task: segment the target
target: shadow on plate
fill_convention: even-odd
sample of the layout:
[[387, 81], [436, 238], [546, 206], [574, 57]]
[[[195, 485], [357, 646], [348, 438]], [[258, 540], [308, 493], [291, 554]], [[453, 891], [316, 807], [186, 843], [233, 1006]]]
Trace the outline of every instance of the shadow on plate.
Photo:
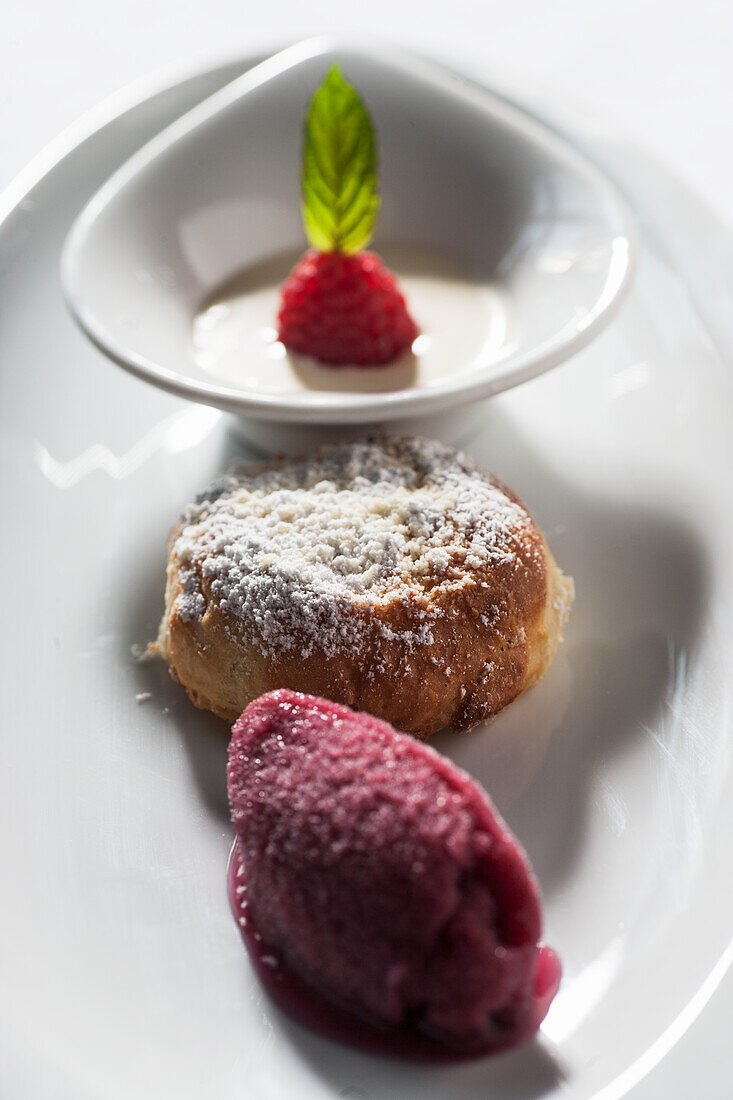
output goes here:
[[537, 1038], [512, 1051], [486, 1058], [446, 1065], [423, 1065], [363, 1054], [314, 1035], [289, 1019], [273, 1006], [272, 1015], [308, 1065], [309, 1070], [322, 1078], [334, 1096], [348, 1100], [384, 1100], [388, 1098], [434, 1097], [473, 1100], [480, 1096], [490, 1096], [492, 1100], [536, 1100], [561, 1085], [568, 1075], [560, 1059]]
[[576, 580], [576, 597], [559, 655], [545, 680], [488, 726], [482, 726], [459, 738], [443, 732], [433, 742], [485, 785], [528, 851], [546, 899], [571, 878], [584, 842], [594, 778], [645, 733], [677, 685], [679, 659], [695, 651], [708, 599], [708, 566], [704, 549], [693, 531], [671, 515], [588, 495], [539, 462], [517, 425], [497, 407], [480, 450], [471, 448], [484, 465], [498, 470], [511, 486], [520, 486], [561, 567]]

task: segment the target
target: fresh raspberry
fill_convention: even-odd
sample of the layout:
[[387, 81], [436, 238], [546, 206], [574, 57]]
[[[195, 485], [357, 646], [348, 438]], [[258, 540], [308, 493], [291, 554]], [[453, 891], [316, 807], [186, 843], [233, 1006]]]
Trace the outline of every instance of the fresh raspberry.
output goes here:
[[332, 365], [353, 365], [365, 367], [389, 363], [409, 349], [419, 330], [411, 316], [393, 275], [373, 252], [364, 251], [351, 255], [310, 250], [299, 261], [283, 285], [280, 310], [278, 316], [278, 338], [290, 351], [309, 356]]

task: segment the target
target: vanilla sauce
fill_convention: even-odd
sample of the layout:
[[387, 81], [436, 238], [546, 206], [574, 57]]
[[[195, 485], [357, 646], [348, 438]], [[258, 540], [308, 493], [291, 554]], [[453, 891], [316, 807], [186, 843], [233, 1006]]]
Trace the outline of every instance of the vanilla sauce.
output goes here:
[[218, 380], [244, 388], [279, 393], [314, 391], [375, 393], [430, 386], [448, 376], [475, 370], [493, 363], [507, 348], [507, 306], [505, 297], [486, 279], [474, 274], [464, 262], [448, 254], [399, 245], [378, 250], [387, 266], [395, 273], [409, 309], [420, 330], [411, 352], [389, 365], [370, 367], [335, 367], [317, 363], [314, 359], [290, 354], [277, 339], [276, 322], [280, 299], [280, 286], [298, 259], [297, 253], [276, 256], [245, 269], [212, 293], [194, 318], [192, 335], [195, 357], [200, 367]]

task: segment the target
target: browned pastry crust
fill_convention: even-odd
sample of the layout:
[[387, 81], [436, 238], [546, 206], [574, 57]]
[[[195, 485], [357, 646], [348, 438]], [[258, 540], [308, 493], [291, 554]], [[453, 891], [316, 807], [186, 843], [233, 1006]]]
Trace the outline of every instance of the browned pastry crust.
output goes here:
[[[407, 574], [395, 579], [394, 570], [384, 569], [375, 583], [356, 590], [344, 589], [337, 569], [333, 585], [328, 573], [325, 593], [302, 607], [297, 578], [275, 587], [268, 571], [279, 566], [267, 557], [261, 607], [251, 597], [252, 575], [228, 557], [232, 534], [254, 539], [247, 515], [253, 487], [257, 490], [259, 514], [267, 510], [267, 489], [278, 489], [282, 479], [298, 501], [323, 496], [324, 477], [314, 483], [308, 464], [276, 463], [231, 478], [184, 517], [171, 534], [165, 610], [156, 647], [194, 703], [232, 722], [256, 696], [281, 686], [322, 696], [381, 717], [400, 729], [424, 738], [446, 726], [462, 731], [490, 718], [543, 677], [555, 654], [572, 598], [572, 582], [559, 572], [543, 536], [515, 496], [451, 449], [424, 441], [406, 440], [326, 449], [314, 461], [325, 461], [334, 491], [363, 493], [364, 505], [349, 496], [343, 506], [388, 511], [385, 522], [407, 527]], [[421, 492], [446, 507], [447, 528], [431, 514], [415, 523], [413, 512]], [[383, 525], [380, 529], [386, 553], [395, 551]], [[353, 477], [362, 466], [367, 470], [367, 488]], [[484, 520], [483, 508], [493, 504], [498, 516]], [[290, 598], [299, 610], [291, 615], [282, 605]], [[373, 538], [365, 552], [363, 537], [357, 553], [374, 553]], [[398, 500], [394, 514], [381, 499]], [[430, 555], [424, 548], [437, 546], [447, 553]], [[385, 483], [375, 471], [390, 469]], [[229, 501], [239, 519], [230, 522]], [[451, 499], [459, 500], [456, 514], [451, 513]], [[333, 606], [322, 607], [330, 594]], [[373, 485], [380, 499], [375, 507]]]

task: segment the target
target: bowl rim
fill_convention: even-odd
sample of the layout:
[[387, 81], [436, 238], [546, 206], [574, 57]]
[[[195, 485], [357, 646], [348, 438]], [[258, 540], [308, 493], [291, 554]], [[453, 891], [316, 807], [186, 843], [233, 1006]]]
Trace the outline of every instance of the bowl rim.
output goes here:
[[[75, 219], [62, 248], [60, 267], [62, 293], [71, 315], [88, 339], [109, 359], [137, 377], [179, 397], [251, 418], [296, 422], [356, 424], [427, 414], [493, 396], [530, 380], [561, 364], [588, 345], [615, 315], [630, 284], [636, 264], [637, 234], [634, 216], [616, 184], [559, 133], [495, 91], [441, 63], [392, 45], [357, 43], [347, 38], [320, 36], [294, 43], [262, 60], [184, 114], [143, 145], [95, 192]], [[444, 92], [478, 108], [507, 124], [529, 143], [542, 148], [588, 182], [614, 213], [618, 228], [611, 240], [611, 255], [606, 281], [591, 309], [566, 324], [550, 338], [520, 354], [510, 353], [511, 370], [492, 375], [497, 363], [449, 376], [426, 387], [364, 394], [335, 391], [298, 391], [282, 393], [227, 386], [174, 371], [123, 345], [86, 304], [79, 287], [80, 260], [89, 233], [98, 215], [127, 182], [156, 158], [255, 87], [304, 60], [333, 53], [350, 54], [392, 65], [429, 81]]]

